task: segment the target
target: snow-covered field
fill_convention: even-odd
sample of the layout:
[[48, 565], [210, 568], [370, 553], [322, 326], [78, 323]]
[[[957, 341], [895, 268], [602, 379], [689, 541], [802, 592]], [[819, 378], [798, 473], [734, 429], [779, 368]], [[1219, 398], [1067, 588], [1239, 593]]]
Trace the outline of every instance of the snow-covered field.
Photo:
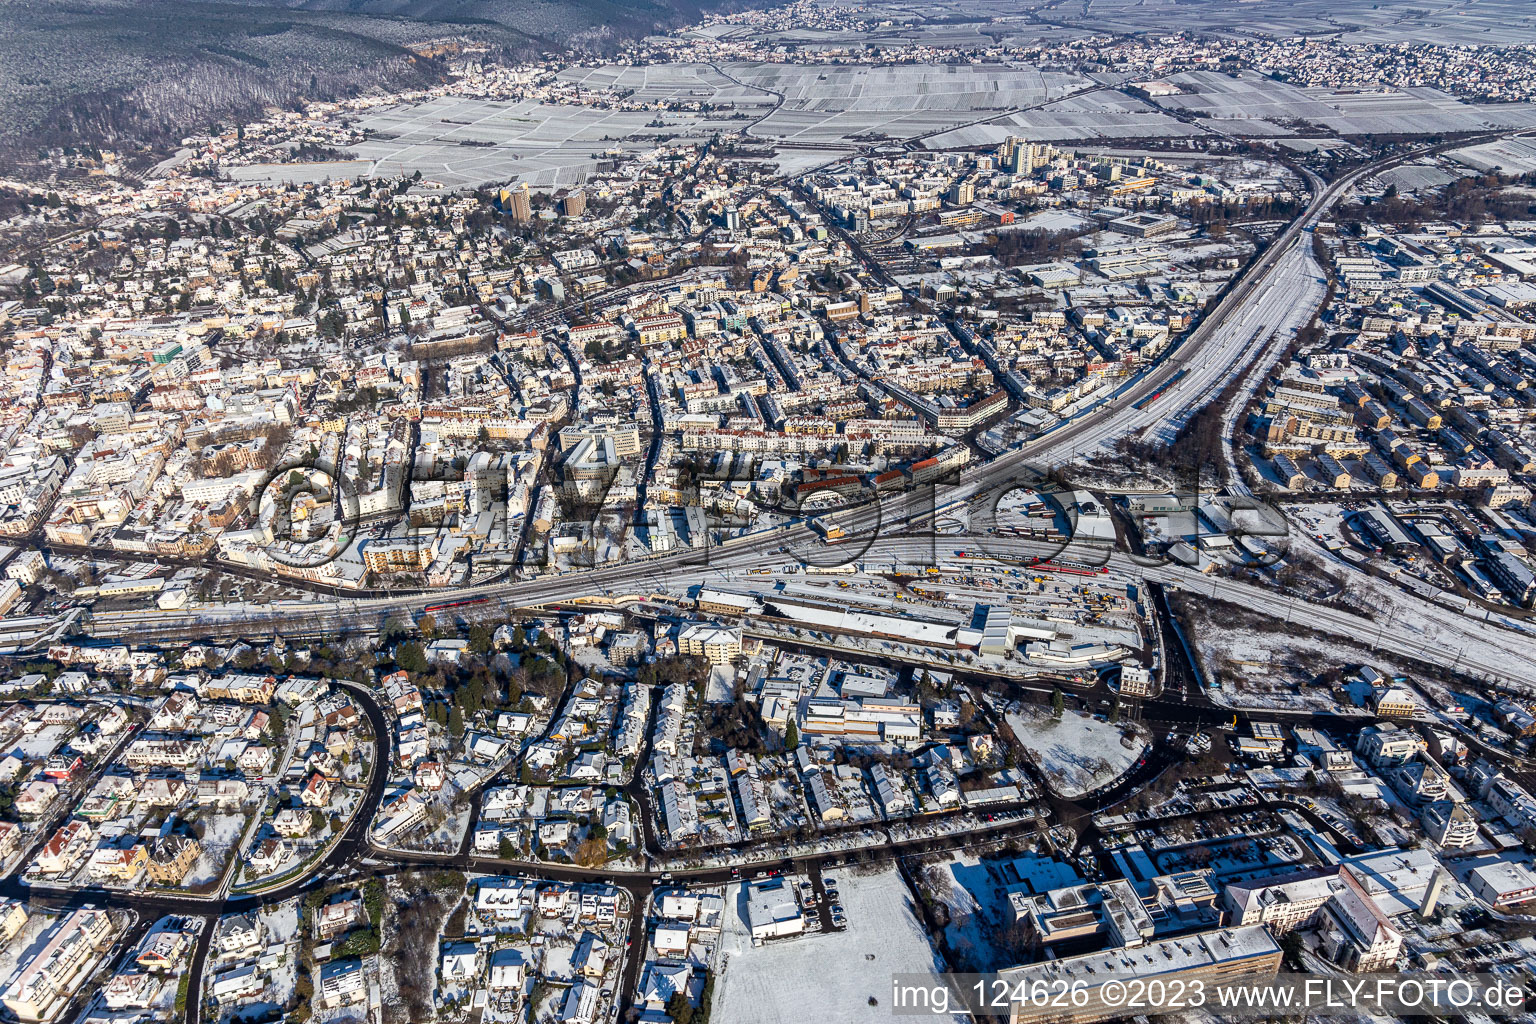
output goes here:
[[731, 1024], [837, 1024], [854, 1021], [890, 1021], [892, 1014], [889, 1004], [892, 974], [945, 970], [917, 920], [911, 894], [894, 867], [873, 875], [858, 875], [849, 870], [838, 871], [839, 890], [848, 921], [848, 930], [793, 936], [753, 948], [747, 926], [736, 911], [738, 886], [728, 888], [726, 898], [727, 914], [721, 937], [722, 970], [715, 987], [712, 1018]]
[[1139, 733], [1129, 747], [1122, 743], [1122, 733], [1132, 727], [1099, 721], [1085, 714], [1067, 711], [1057, 720], [1046, 708], [1025, 707], [1020, 712], [1006, 715], [1007, 723], [1055, 792], [1066, 798], [1079, 797], [1112, 783], [1132, 767], [1146, 748], [1146, 737]]

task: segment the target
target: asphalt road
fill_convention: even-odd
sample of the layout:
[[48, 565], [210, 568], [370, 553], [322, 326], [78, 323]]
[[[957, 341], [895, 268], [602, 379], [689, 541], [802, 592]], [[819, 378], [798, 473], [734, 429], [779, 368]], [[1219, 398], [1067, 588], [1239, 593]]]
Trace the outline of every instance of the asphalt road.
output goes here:
[[[205, 921], [189, 970], [189, 1021], [200, 1024], [202, 992], [213, 933], [218, 916], [278, 903], [317, 888], [428, 866], [497, 874], [521, 874], [573, 883], [605, 883], [627, 891], [631, 904], [626, 959], [617, 996], [620, 1007], [630, 1006], [638, 989], [641, 957], [646, 944], [646, 902], [655, 887], [669, 883], [723, 884], [759, 871], [772, 870], [808, 875], [818, 887], [822, 870], [850, 859], [891, 860], [1035, 835], [1039, 830], [1037, 818], [1010, 818], [961, 834], [898, 839], [887, 833], [886, 843], [854, 853], [840, 851], [810, 856], [785, 856], [777, 838], [738, 844], [732, 867], [669, 868], [650, 831], [645, 831], [649, 867], [639, 870], [585, 867], [476, 856], [463, 849], [451, 854], [406, 853], [374, 847], [367, 834], [385, 787], [391, 743], [390, 725], [372, 692], [365, 688], [341, 681], [367, 717], [376, 738], [374, 768], [365, 797], [337, 844], [309, 873], [260, 893], [210, 898], [89, 888], [66, 893], [35, 892], [15, 878], [0, 880], [0, 894], [58, 908], [89, 904], [133, 911], [143, 924], [165, 915], [196, 917]], [[1178, 760], [1179, 752], [1161, 741], [1167, 729], [1196, 726], [1218, 731], [1238, 720], [1271, 720], [1278, 717], [1326, 726], [1339, 724], [1340, 718], [1323, 714], [1237, 713], [1215, 706], [1196, 688], [1188, 694], [1165, 693], [1161, 698], [1139, 701], [1137, 717], [1153, 729], [1153, 753], [1123, 778], [1099, 791], [1071, 800], [1048, 796], [1056, 820], [1072, 824], [1082, 838], [1092, 834], [1091, 814], [1117, 804]], [[1180, 650], [1169, 646], [1170, 675], [1194, 674]], [[1018, 686], [1014, 696], [1039, 702], [1048, 700], [1048, 688]], [[1108, 692], [1101, 684], [1073, 694], [1073, 699], [1092, 700]], [[1018, 809], [988, 807], [987, 812]]]
[[[0, 894], [58, 909], [88, 905], [133, 911], [144, 925], [166, 914], [202, 919], [204, 923], [189, 966], [189, 1022], [198, 1024], [213, 935], [218, 917], [279, 903], [320, 887], [427, 866], [500, 874], [518, 873], [572, 883], [606, 883], [626, 890], [632, 901], [628, 956], [618, 996], [623, 1007], [631, 1003], [638, 986], [640, 961], [646, 939], [645, 906], [653, 887], [667, 882], [723, 884], [755, 871], [776, 870], [818, 876], [822, 868], [845, 862], [849, 857], [884, 859], [939, 852], [961, 846], [1032, 835], [1038, 830], [1035, 818], [1010, 819], [958, 836], [891, 838], [878, 847], [852, 853], [841, 851], [812, 856], [785, 856], [777, 838], [738, 844], [734, 867], [670, 868], [663, 862], [637, 872], [475, 856], [465, 851], [449, 854], [407, 853], [377, 848], [368, 841], [368, 831], [385, 787], [392, 734], [383, 711], [369, 689], [339, 681], [355, 698], [376, 736], [374, 770], [358, 810], [331, 851], [303, 875], [259, 893], [203, 897], [89, 887], [69, 892], [35, 891], [15, 877], [0, 880]], [[1139, 776], [1095, 797], [1092, 806], [1105, 805], [1137, 785]], [[653, 860], [665, 856], [664, 850], [647, 850]], [[1011, 808], [986, 808], [1000, 813]]]
[[[1277, 321], [1295, 305], [1295, 288], [1306, 281], [1310, 255], [1295, 253], [1296, 243], [1356, 181], [1402, 158], [1366, 166], [1318, 191], [1305, 211], [1282, 231], [1197, 326], [1158, 367], [1105, 403], [1088, 411], [1041, 438], [963, 473], [958, 486], [946, 492], [946, 500], [1011, 487], [1015, 481], [1034, 478], [1034, 467], [1055, 465], [1208, 396], [1260, 353], [1252, 324]], [[697, 558], [695, 552], [683, 552], [562, 577], [462, 588], [453, 592], [454, 599], [485, 598], [526, 605], [633, 586], [654, 571], [658, 576]], [[904, 493], [839, 514], [835, 519], [853, 534], [905, 522], [928, 511], [933, 497], [923, 493]], [[336, 602], [333, 606], [345, 622], [376, 622], [393, 610], [413, 610], [445, 600], [442, 593]], [[198, 619], [218, 614], [197, 609], [138, 619], [102, 617], [98, 627], [104, 635], [142, 625], [154, 630], [155, 638], [168, 638], [178, 626], [195, 636], [208, 630]], [[767, 536], [738, 542], [733, 550], [722, 548], [711, 553], [711, 558], [760, 557], [785, 544], [815, 544], [815, 535], [807, 526], [798, 526]], [[267, 617], [272, 626], [293, 625], [297, 616], [324, 615], [311, 606]], [[247, 607], [226, 614], [243, 620], [249, 630], [259, 621]], [[1144, 410], [1136, 410], [1135, 403], [1161, 390], [1165, 393]], [[1168, 380], [1181, 370], [1185, 374], [1169, 387]]]
[[[371, 690], [345, 681], [336, 682], [354, 696], [376, 736], [376, 759], [366, 792], [340, 840], [308, 873], [258, 894], [198, 896], [119, 890], [90, 886], [63, 893], [34, 889], [14, 875], [0, 879], [0, 895], [55, 909], [69, 909], [87, 905], [134, 911], [142, 927], [165, 915], [175, 915], [202, 919], [204, 924], [189, 965], [188, 1024], [199, 1024], [201, 1015], [201, 991], [213, 933], [219, 915], [241, 912], [280, 902], [329, 882], [324, 876], [351, 863], [370, 849], [366, 837], [387, 782], [391, 731]], [[42, 840], [52, 833], [52, 828], [42, 831]]]
[[[1298, 291], [1316, 283], [1309, 256], [1296, 244], [1357, 181], [1403, 160], [1405, 156], [1360, 168], [1317, 192], [1305, 211], [1290, 223], [1162, 365], [1108, 401], [1035, 441], [963, 474], [955, 497], [984, 496], [1034, 476], [1030, 467], [1056, 464], [1207, 399], [1268, 349], [1267, 323], [1282, 322]], [[544, 605], [600, 593], [645, 593], [663, 584], [678, 588], [700, 577], [699, 553], [687, 551], [543, 579], [469, 587], [454, 592], [297, 605], [256, 614], [249, 608], [96, 617], [98, 636], [132, 636], [143, 642], [169, 642], [213, 635], [253, 636], [275, 631], [291, 638], [378, 627], [389, 615], [447, 601], [480, 599], [497, 610]], [[1499, 679], [1524, 678], [1536, 657], [1536, 636], [1489, 619], [1474, 619], [1405, 594], [1391, 608], [1395, 629], [1369, 618], [1297, 600], [1277, 601], [1275, 590], [1237, 581], [1208, 578], [1176, 566], [1148, 567], [1111, 555], [1113, 571], [1243, 605], [1320, 631], [1372, 641], [1382, 649], [1444, 663]], [[389, 728], [377, 703], [364, 689], [351, 687], [381, 744], [366, 799], [333, 849], [310, 874], [263, 893], [214, 900], [85, 889], [62, 897], [62, 905], [92, 904], [132, 909], [142, 915], [184, 914], [209, 920], [190, 970], [200, 990], [214, 915], [281, 901], [321, 885], [365, 855], [398, 869], [420, 863], [498, 871], [520, 870], [561, 881], [619, 883], [636, 900], [622, 997], [627, 1002], [635, 991], [643, 934], [643, 900], [660, 873], [607, 871], [454, 855], [439, 856], [381, 853], [368, 845], [367, 832], [387, 775]], [[757, 567], [786, 545], [815, 543], [809, 527], [798, 525], [710, 551], [708, 569]], [[849, 532], [885, 530], [920, 516], [932, 507], [928, 495], [907, 493], [838, 516]], [[1142, 703], [1141, 714], [1150, 725], [1207, 721], [1215, 726], [1229, 711], [1167, 698]], [[1130, 779], [1077, 805], [1079, 812], [1110, 804], [1160, 769], [1164, 755], [1159, 752]], [[922, 839], [888, 843], [877, 856], [898, 856], [953, 844], [951, 840]], [[676, 878], [702, 882], [729, 881], [729, 869], [672, 872]], [[0, 883], [4, 895], [31, 898], [28, 888], [13, 878]], [[843, 857], [838, 854], [794, 862], [807, 871]], [[1161, 390], [1165, 394], [1142, 411], [1134, 404]]]

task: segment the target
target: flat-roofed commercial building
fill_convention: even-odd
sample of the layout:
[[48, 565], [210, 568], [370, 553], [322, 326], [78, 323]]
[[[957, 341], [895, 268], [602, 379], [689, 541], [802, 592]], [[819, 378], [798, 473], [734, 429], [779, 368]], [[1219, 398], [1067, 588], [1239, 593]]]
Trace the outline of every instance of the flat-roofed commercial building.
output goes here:
[[759, 940], [797, 934], [803, 932], [804, 924], [797, 899], [782, 876], [748, 883], [747, 902], [748, 920], [753, 940]]
[[1123, 998], [1106, 1001], [1102, 995], [1105, 985], [1112, 981], [1122, 985], [1131, 980], [1244, 982], [1274, 977], [1281, 962], [1281, 948], [1265, 926], [1254, 926], [1214, 929], [1185, 936], [1151, 942], [1136, 948], [1118, 948], [1004, 970], [999, 974], [1010, 990], [1022, 984], [1024, 991], [1035, 991], [1037, 982], [1054, 992], [1064, 983], [1073, 997], [1067, 1004], [1081, 1000], [1084, 1005], [1014, 1005], [1010, 1014], [1010, 1024], [1084, 1024], [1126, 1016]]

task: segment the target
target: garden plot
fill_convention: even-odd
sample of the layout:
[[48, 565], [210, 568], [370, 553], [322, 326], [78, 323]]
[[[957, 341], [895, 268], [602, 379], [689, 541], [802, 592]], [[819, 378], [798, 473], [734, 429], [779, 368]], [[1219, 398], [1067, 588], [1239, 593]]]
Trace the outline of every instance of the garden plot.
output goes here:
[[763, 43], [792, 44], [804, 52], [855, 51], [870, 47], [903, 50], [915, 45], [947, 48], [984, 49], [999, 45], [1027, 46], [1055, 39], [1070, 40], [1084, 37], [1085, 31], [1025, 22], [1018, 4], [991, 0], [969, 0], [962, 4], [933, 5], [921, 10], [908, 5], [885, 3], [861, 6], [862, 24], [856, 27], [836, 28], [797, 26], [768, 30], [748, 25], [709, 25], [687, 30], [687, 36], [725, 40], [755, 39]]
[[985, 69], [962, 66], [800, 66], [746, 63], [729, 66], [728, 73], [745, 84], [783, 97], [783, 104], [753, 130], [756, 135], [773, 138], [833, 142], [860, 134], [880, 133], [893, 137], [908, 137], [942, 130], [990, 111], [1001, 114], [1020, 107], [1033, 106], [1090, 86], [1090, 81], [1080, 76], [1021, 66]]
[[932, 149], [995, 146], [1010, 136], [1023, 135], [1033, 140], [1058, 141], [1101, 139], [1182, 138], [1210, 134], [1208, 129], [1186, 122], [1137, 98], [1117, 90], [1089, 90], [1033, 109], [1002, 116], [988, 123], [968, 125], [925, 140], [925, 147]]
[[1408, 193], [1423, 189], [1431, 189], [1448, 184], [1459, 176], [1431, 164], [1416, 163], [1388, 169], [1376, 176], [1385, 184], [1395, 186], [1400, 193]]
[[359, 179], [373, 176], [377, 170], [374, 161], [360, 159], [298, 163], [262, 163], [233, 165], [223, 168], [233, 180], [244, 183], [279, 184], [309, 184], [346, 179]]
[[1169, 19], [1176, 19], [1180, 26], [1195, 31], [1236, 31], [1244, 34], [1288, 36], [1300, 32], [1336, 31], [1337, 27], [1330, 16], [1338, 7], [1305, 0], [1275, 0], [1236, 5], [1219, 0], [1096, 0], [1090, 6], [1086, 5], [1078, 16], [1101, 32], [1141, 32], [1166, 27]]
[[460, 807], [454, 807], [452, 801], [434, 800], [437, 809], [443, 813], [441, 820], [428, 830], [413, 829], [400, 844], [403, 848], [436, 851], [456, 852], [462, 844], [473, 818], [473, 808], [466, 803]]
[[1048, 709], [1027, 706], [1006, 716], [1006, 721], [1041, 772], [1052, 790], [1069, 799], [1082, 796], [1111, 784], [1132, 768], [1148, 746], [1145, 732], [1137, 727], [1101, 722], [1085, 714], [1069, 711], [1056, 719]]
[[1487, 44], [1494, 38], [1500, 46], [1536, 42], [1536, 26], [1529, 3], [1518, 0], [1482, 0], [1474, 4], [1443, 0], [1364, 0], [1354, 3], [1340, 3], [1335, 0], [1251, 0], [1237, 5], [1225, 0], [1096, 0], [1071, 12], [1059, 7], [1052, 16], [1072, 26], [1101, 33], [1161, 32], [1172, 20], [1188, 31], [1222, 35], [1285, 37], [1308, 34], [1337, 34], [1346, 42], [1399, 44], [1407, 41], [1440, 45]]
[[1426, 43], [1436, 45], [1487, 45], [1493, 36], [1501, 46], [1528, 45], [1536, 41], [1536, 23], [1531, 5], [1525, 0], [1480, 0], [1475, 4], [1456, 3], [1449, 0], [1427, 3], [1416, 0], [1394, 0], [1378, 3], [1372, 3], [1339, 9], [1338, 20], [1360, 26], [1356, 30], [1342, 34], [1342, 39], [1349, 42]]
[[[840, 893], [848, 923], [847, 929], [775, 940], [755, 948], [738, 907], [738, 885], [727, 889], [727, 912], [721, 938], [721, 972], [714, 991], [712, 1018], [732, 1024], [801, 1024], [809, 1019], [824, 1024], [860, 1021], [885, 1022], [892, 1018], [889, 997], [892, 973], [938, 972], [946, 969], [931, 947], [916, 916], [912, 896], [895, 868], [888, 868], [874, 875], [839, 872]], [[961, 1021], [957, 1017], [928, 1019]]]
[[834, 145], [856, 137], [879, 135], [891, 138], [906, 138], [944, 129], [975, 115], [969, 111], [890, 111], [836, 109], [824, 110], [793, 110], [786, 107], [776, 111], [753, 129], [754, 136], [810, 145]]
[[281, 945], [289, 946], [288, 952], [269, 968], [266, 998], [277, 1007], [287, 1006], [294, 994], [297, 985], [299, 961], [298, 951], [300, 914], [298, 900], [294, 899], [275, 906], [264, 906], [259, 914], [266, 931], [269, 948]]
[[852, 155], [855, 150], [851, 147], [841, 150], [818, 145], [816, 149], [798, 149], [790, 145], [781, 143], [776, 147], [772, 161], [778, 174], [789, 176], [801, 175], [832, 165]]
[[1194, 123], [1205, 130], [1219, 134], [1248, 137], [1254, 136], [1273, 137], [1293, 136], [1293, 130], [1283, 125], [1256, 117], [1240, 116], [1198, 117]]
[[1428, 86], [1378, 92], [1310, 89], [1304, 91], [1309, 97], [1325, 103], [1334, 112], [1323, 117], [1307, 118], [1342, 134], [1400, 133], [1421, 134], [1475, 131], [1502, 128], [1519, 128], [1536, 124], [1536, 106], [1529, 104], [1467, 104], [1440, 90]]
[[204, 818], [205, 826], [200, 856], [181, 883], [181, 887], [188, 888], [212, 884], [222, 876], [234, 847], [238, 844], [247, 821], [247, 816], [243, 814], [216, 814]]
[[1088, 83], [1078, 76], [1049, 75], [1030, 67], [985, 69], [954, 65], [877, 67], [867, 66], [798, 66], [774, 64], [748, 64], [732, 67], [732, 73], [742, 81], [783, 93], [785, 104], [795, 109], [828, 111], [862, 109], [872, 111], [1002, 109], [1037, 104]]
[[1448, 156], [1477, 171], [1491, 171], [1496, 169], [1508, 174], [1524, 174], [1536, 171], [1536, 139], [1522, 137], [1502, 139], [1484, 144], [1451, 151]]
[[1124, 138], [1145, 137], [1176, 137], [1202, 134], [1201, 129], [1184, 123], [1139, 98], [1115, 90], [1096, 90], [1060, 100], [1035, 110], [1013, 115], [1000, 122], [1027, 130], [1034, 138], [1036, 132], [1048, 132], [1054, 129], [1078, 131], [1080, 137]]
[[1156, 103], [1165, 109], [1183, 110], [1216, 121], [1256, 117], [1283, 124], [1302, 120], [1345, 135], [1390, 133], [1425, 134], [1525, 127], [1536, 122], [1531, 104], [1467, 104], [1439, 89], [1420, 87], [1374, 91], [1300, 88], [1250, 72], [1235, 78], [1219, 72], [1204, 71], [1175, 74], [1168, 79], [1185, 91], [1180, 94], [1157, 98]]
[[1338, 114], [1338, 110], [1305, 90], [1251, 72], [1235, 78], [1223, 73], [1201, 71], [1172, 75], [1167, 79], [1184, 91], [1179, 94], [1159, 97], [1154, 101], [1163, 108], [1183, 110], [1217, 119], [1244, 117], [1272, 119], [1279, 121], [1303, 120], [1317, 122]]
[[559, 72], [556, 79], [596, 91], [633, 91], [630, 100], [639, 102], [720, 103], [772, 105], [772, 98], [758, 91], [744, 89], [706, 64], [656, 64], [637, 66], [606, 65], [600, 66], [575, 66]]

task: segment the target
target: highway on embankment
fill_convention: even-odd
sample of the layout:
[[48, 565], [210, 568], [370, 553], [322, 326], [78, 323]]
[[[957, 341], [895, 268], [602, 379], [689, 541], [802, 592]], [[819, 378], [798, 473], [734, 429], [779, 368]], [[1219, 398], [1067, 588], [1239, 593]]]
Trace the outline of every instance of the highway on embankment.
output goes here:
[[[205, 606], [170, 612], [98, 614], [89, 628], [92, 636], [162, 642], [220, 636], [315, 636], [347, 630], [377, 630], [391, 617], [416, 615], [432, 605], [458, 604], [451, 614], [474, 614], [473, 601], [488, 607], [484, 611], [513, 611], [589, 599], [608, 601], [665, 592], [678, 597], [717, 570], [750, 568], [807, 557], [818, 564], [863, 560], [866, 551], [953, 500], [986, 501], [1131, 432], [1166, 421], [1212, 399], [1239, 374], [1272, 349], [1270, 326], [1293, 326], [1315, 309], [1318, 284], [1309, 246], [1300, 244], [1356, 183], [1384, 169], [1451, 144], [1412, 150], [1356, 169], [1317, 189], [1304, 211], [1286, 225], [1170, 354], [1108, 399], [1033, 440], [959, 473], [955, 483], [883, 496], [829, 516], [855, 540], [830, 548], [804, 520], [733, 539], [705, 550], [689, 549], [571, 572], [393, 597], [320, 599], [277, 606]], [[1406, 593], [1386, 597], [1382, 610], [1397, 625], [1388, 631], [1366, 617], [1281, 598], [1272, 589], [1240, 582], [1211, 580], [1175, 566], [1151, 570], [1129, 565], [1139, 578], [1180, 583], [1193, 592], [1217, 590], [1214, 595], [1339, 636], [1377, 636], [1380, 648], [1419, 658], [1443, 653], [1463, 669], [1497, 679], [1525, 681], [1510, 666], [1518, 658], [1536, 659], [1536, 638], [1504, 627], [1490, 617], [1472, 618]]]

